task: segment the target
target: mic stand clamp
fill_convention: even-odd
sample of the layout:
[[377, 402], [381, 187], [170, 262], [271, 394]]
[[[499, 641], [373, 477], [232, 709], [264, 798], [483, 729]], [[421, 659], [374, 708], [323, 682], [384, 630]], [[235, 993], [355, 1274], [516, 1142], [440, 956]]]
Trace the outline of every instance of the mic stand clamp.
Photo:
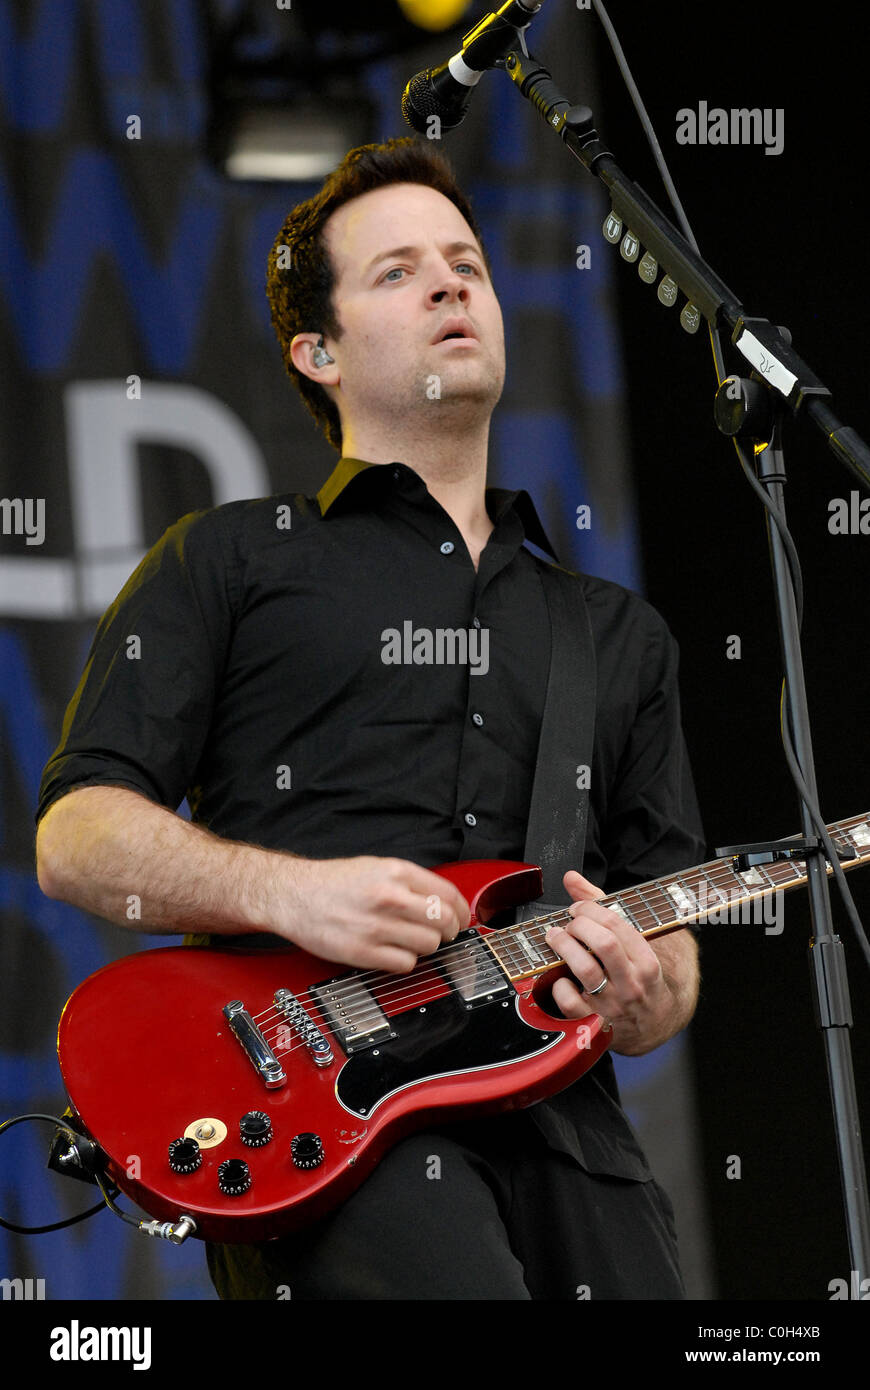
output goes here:
[[[798, 838], [787, 843], [781, 841], [759, 842], [752, 844], [726, 846], [717, 848], [715, 852], [717, 858], [734, 858], [737, 872], [745, 872], [751, 868], [771, 863], [789, 861], [804, 861], [812, 854], [825, 854], [821, 841]], [[844, 860], [857, 858], [857, 851], [847, 846], [836, 846], [838, 859]]]

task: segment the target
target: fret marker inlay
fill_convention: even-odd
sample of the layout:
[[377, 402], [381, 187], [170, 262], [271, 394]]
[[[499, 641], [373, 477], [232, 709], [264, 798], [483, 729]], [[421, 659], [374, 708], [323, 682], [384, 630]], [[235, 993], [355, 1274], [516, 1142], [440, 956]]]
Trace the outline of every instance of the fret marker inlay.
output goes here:
[[538, 950], [531, 944], [526, 936], [523, 932], [517, 931], [515, 939], [519, 942], [531, 963], [535, 964], [544, 960], [544, 958]]
[[752, 868], [739, 874], [739, 877], [748, 885], [761, 886], [765, 886], [765, 879], [758, 870], [757, 868]]
[[692, 915], [696, 910], [696, 906], [681, 885], [674, 883], [667, 883], [663, 885], [665, 890], [673, 900], [677, 908], [678, 915]]

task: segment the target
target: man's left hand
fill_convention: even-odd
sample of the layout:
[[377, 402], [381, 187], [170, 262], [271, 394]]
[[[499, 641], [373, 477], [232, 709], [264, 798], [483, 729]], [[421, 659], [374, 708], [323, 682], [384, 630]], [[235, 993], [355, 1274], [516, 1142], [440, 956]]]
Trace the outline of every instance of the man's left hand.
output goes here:
[[552, 995], [564, 1015], [577, 1019], [598, 1012], [613, 1029], [612, 1049], [620, 1054], [641, 1055], [660, 1045], [686, 1025], [693, 1014], [697, 1000], [699, 980], [697, 944], [690, 930], [680, 930], [649, 942], [619, 914], [600, 906], [602, 892], [575, 870], [567, 872], [562, 882], [573, 901], [571, 922], [566, 928], [554, 927], [546, 935], [551, 948], [565, 960], [575, 980], [563, 976], [553, 984]]

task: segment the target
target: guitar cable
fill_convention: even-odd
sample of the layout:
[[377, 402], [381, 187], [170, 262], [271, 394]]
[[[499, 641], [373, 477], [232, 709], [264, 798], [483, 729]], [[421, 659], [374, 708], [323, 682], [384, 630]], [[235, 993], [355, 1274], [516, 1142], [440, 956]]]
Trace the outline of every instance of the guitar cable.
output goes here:
[[[88, 1181], [92, 1180], [99, 1188], [103, 1198], [102, 1202], [66, 1220], [36, 1227], [24, 1227], [0, 1218], [0, 1227], [14, 1233], [31, 1235], [52, 1232], [78, 1223], [107, 1208], [115, 1215], [141, 1233], [179, 1245], [196, 1232], [196, 1222], [189, 1214], [182, 1214], [173, 1222], [134, 1217], [120, 1209], [113, 1199], [121, 1192], [117, 1185], [105, 1182], [99, 1164], [100, 1149], [96, 1142], [75, 1130], [64, 1118], [37, 1112], [21, 1115], [0, 1123], [0, 1134], [12, 1127], [27, 1120], [42, 1120], [55, 1125], [57, 1133], [65, 1136], [69, 1142], [68, 1156], [74, 1153]], [[53, 1144], [48, 1166], [54, 1166], [51, 1161], [54, 1146]]]
[[119, 1189], [113, 1186], [111, 1192], [107, 1190], [97, 1169], [98, 1147], [95, 1142], [76, 1132], [63, 1118], [42, 1113], [27, 1113], [0, 1123], [0, 1134], [18, 1124], [28, 1120], [39, 1120], [51, 1123], [68, 1138], [71, 1147], [76, 1153], [83, 1170], [98, 1184], [104, 1200], [90, 1208], [68, 1219], [41, 1226], [29, 1227], [17, 1225], [0, 1217], [0, 1227], [17, 1234], [42, 1234], [72, 1226], [104, 1210], [106, 1206], [125, 1221], [137, 1226], [141, 1223], [120, 1210], [111, 1199], [118, 1194]]

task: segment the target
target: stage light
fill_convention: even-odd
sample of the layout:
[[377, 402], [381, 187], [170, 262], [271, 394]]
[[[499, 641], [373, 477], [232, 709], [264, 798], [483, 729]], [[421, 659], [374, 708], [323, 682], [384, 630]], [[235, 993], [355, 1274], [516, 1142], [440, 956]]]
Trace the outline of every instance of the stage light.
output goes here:
[[325, 6], [322, 0], [296, 0], [286, 8], [260, 4], [258, 0], [239, 0], [230, 14], [212, 14], [207, 29], [208, 119], [205, 143], [209, 157], [227, 177], [241, 180], [318, 181], [334, 169], [349, 149], [375, 140], [381, 116], [366, 88], [366, 71], [400, 53], [411, 53], [427, 41], [426, 34], [454, 29], [459, 37], [466, 26], [457, 24], [471, 0], [373, 0], [366, 6]]
[[470, 9], [470, 0], [398, 0], [398, 6], [405, 18], [419, 27], [434, 32], [439, 32], [450, 27], [458, 22], [466, 10]]
[[349, 148], [364, 143], [371, 138], [371, 123], [368, 105], [349, 111], [331, 110], [329, 105], [317, 106], [241, 107], [228, 125], [220, 160], [227, 175], [233, 179], [248, 180], [309, 181], [322, 179], [339, 164]]

